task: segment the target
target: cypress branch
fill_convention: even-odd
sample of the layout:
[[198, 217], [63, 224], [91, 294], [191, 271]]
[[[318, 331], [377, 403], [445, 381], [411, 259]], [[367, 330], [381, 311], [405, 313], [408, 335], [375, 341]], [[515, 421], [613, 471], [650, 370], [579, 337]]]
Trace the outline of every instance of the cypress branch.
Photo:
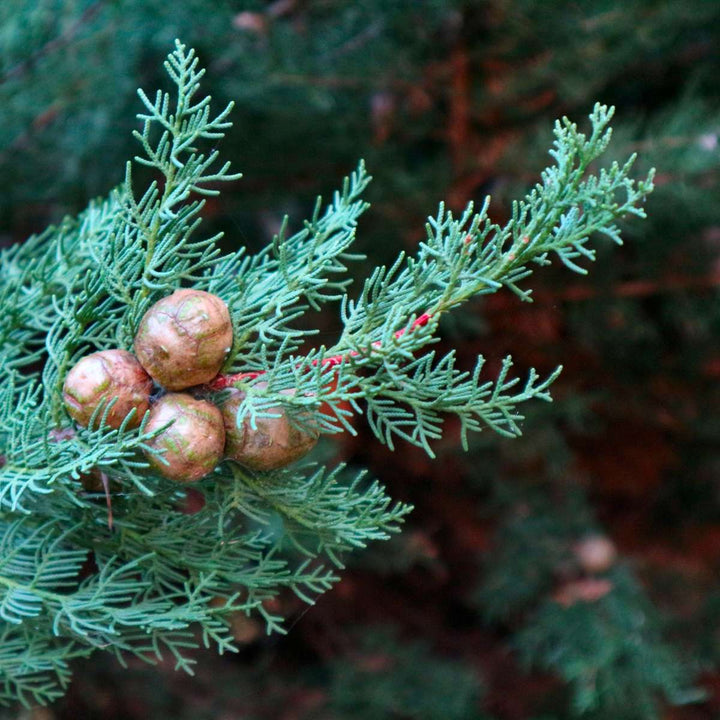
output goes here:
[[[352, 415], [365, 414], [376, 437], [391, 447], [401, 440], [423, 448], [430, 456], [448, 415], [459, 417], [464, 447], [469, 433], [488, 428], [513, 438], [521, 433], [522, 402], [550, 399], [549, 389], [559, 370], [542, 379], [533, 369], [524, 382], [511, 375], [512, 359], [506, 358], [497, 377], [485, 377], [482, 356], [471, 371], [458, 367], [453, 351], [441, 356], [434, 351], [441, 316], [475, 297], [507, 288], [524, 300], [532, 299], [525, 282], [535, 267], [557, 258], [574, 272], [595, 255], [588, 242], [596, 232], [620, 242], [616, 221], [624, 215], [645, 216], [640, 204], [652, 188], [652, 175], [639, 183], [630, 178], [632, 161], [587, 174], [610, 140], [612, 110], [597, 104], [590, 117], [591, 133], [586, 137], [566, 118], [556, 124], [552, 165], [528, 196], [514, 205], [511, 220], [501, 227], [488, 218], [488, 200], [477, 213], [471, 205], [457, 218], [441, 205], [415, 255], [400, 254], [393, 266], [375, 268], [351, 298], [347, 266], [362, 257], [351, 251], [358, 219], [368, 206], [361, 197], [370, 179], [361, 162], [324, 210], [320, 199], [302, 230], [288, 237], [287, 221], [268, 247], [251, 256], [242, 248], [223, 256], [215, 237], [201, 236], [204, 197], [239, 179], [207, 144], [219, 141], [230, 127], [231, 104], [215, 115], [208, 97], [197, 99], [203, 72], [193, 51], [178, 43], [165, 65], [174, 93], [140, 94], [142, 130], [134, 133], [143, 152], [127, 165], [123, 182], [106, 199], [92, 202], [84, 213], [0, 254], [0, 355], [4, 380], [0, 385], [0, 621], [0, 702], [47, 703], [62, 693], [69, 680], [68, 660], [103, 647], [121, 658], [128, 653], [152, 662], [169, 652], [179, 669], [193, 671], [186, 650], [199, 644], [193, 628], [200, 627], [203, 644], [233, 650], [227, 619], [238, 610], [262, 617], [269, 631], [283, 631], [283, 619], [268, 608], [268, 601], [289, 590], [309, 604], [334, 585], [348, 553], [396, 533], [411, 507], [391, 499], [382, 484], [343, 468], [324, 469], [309, 461], [266, 473], [253, 472], [227, 459], [196, 484], [205, 505], [191, 515], [184, 507], [188, 490], [150, 468], [147, 453], [155, 453], [146, 418], [134, 429], [131, 414], [117, 430], [105, 422], [114, 399], [97, 409], [88, 427], [76, 427], [64, 407], [61, 389], [70, 367], [90, 352], [114, 348], [130, 350], [140, 321], [152, 304], [183, 286], [210, 292], [224, 300], [233, 321], [233, 340], [221, 376], [192, 392], [220, 404], [229, 386], [244, 393], [237, 415], [237, 424], [286, 412], [293, 423], [323, 433], [353, 432]], [[300, 354], [313, 330], [299, 330], [296, 323], [306, 312], [338, 302], [343, 329], [336, 343]], [[104, 494], [82, 489], [80, 478], [99, 471], [108, 479], [115, 527], [109, 528]], [[134, 171], [137, 165], [153, 169], [156, 180], [139, 190]]]

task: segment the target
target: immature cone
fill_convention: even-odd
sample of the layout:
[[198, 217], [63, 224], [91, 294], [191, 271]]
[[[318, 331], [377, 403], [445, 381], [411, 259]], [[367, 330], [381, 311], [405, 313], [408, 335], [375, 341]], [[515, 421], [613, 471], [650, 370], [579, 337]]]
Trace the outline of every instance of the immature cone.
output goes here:
[[130, 427], [138, 426], [149, 407], [152, 380], [134, 356], [125, 350], [115, 349], [96, 352], [82, 358], [67, 374], [63, 389], [63, 399], [68, 412], [78, 424], [87, 427], [94, 412], [101, 403], [106, 403], [117, 397], [106, 418], [106, 422], [110, 427], [118, 428], [131, 410], [135, 407], [136, 412], [129, 422]]
[[267, 409], [267, 412], [279, 417], [255, 417], [256, 426], [253, 430], [250, 418], [246, 416], [240, 426], [237, 425], [237, 413], [245, 394], [234, 390], [221, 409], [226, 431], [226, 456], [251, 469], [262, 471], [268, 471], [282, 468], [299, 459], [311, 450], [317, 442], [318, 434], [301, 430], [291, 422], [285, 410], [280, 406]]
[[179, 390], [208, 382], [217, 375], [232, 345], [232, 326], [228, 308], [218, 296], [199, 290], [185, 289], [179, 290], [155, 303], [147, 312], [141, 321], [134, 342], [134, 350], [141, 364], [157, 383], [170, 390]]
[[614, 543], [608, 538], [602, 535], [590, 535], [578, 542], [574, 547], [574, 553], [578, 563], [585, 572], [591, 574], [599, 574], [605, 572], [611, 568], [615, 561], [616, 557], [616, 549]]
[[156, 455], [148, 453], [147, 458], [153, 468], [165, 477], [182, 482], [193, 482], [205, 476], [215, 468], [222, 457], [225, 440], [225, 435], [222, 416], [218, 408], [208, 401], [196, 399], [186, 393], [171, 393], [166, 395], [153, 405], [146, 428], [148, 432], [159, 429], [172, 421], [171, 425], [148, 443], [152, 448], [166, 450], [162, 455], [164, 462]]

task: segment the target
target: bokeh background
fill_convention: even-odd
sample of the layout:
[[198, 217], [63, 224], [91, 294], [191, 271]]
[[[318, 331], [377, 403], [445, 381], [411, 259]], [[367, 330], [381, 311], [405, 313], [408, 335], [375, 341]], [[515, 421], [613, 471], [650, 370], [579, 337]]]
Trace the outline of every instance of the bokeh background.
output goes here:
[[[510, 352], [520, 368], [566, 366], [554, 389], [554, 404], [528, 406], [522, 439], [507, 441], [487, 431], [473, 438], [466, 454], [452, 432], [438, 445], [436, 461], [404, 444], [390, 454], [363, 429], [319, 450], [328, 460], [367, 466], [397, 497], [416, 506], [400, 536], [351, 558], [342, 582], [310, 609], [283, 599], [294, 618], [288, 635], [267, 637], [254, 622], [238, 616], [234, 631], [242, 652], [230, 657], [198, 652], [195, 677], [175, 674], [171, 661], [156, 668], [131, 663], [127, 670], [100, 655], [79, 664], [68, 697], [51, 709], [6, 713], [7, 718], [135, 720], [564, 720], [572, 718], [696, 720], [720, 717], [720, 82], [720, 4], [715, 0], [393, 0], [277, 0], [273, 2], [204, 0], [3, 0], [0, 11], [0, 240], [16, 243], [108, 191], [122, 179], [139, 108], [135, 89], [165, 86], [161, 63], [176, 37], [195, 48], [207, 70], [205, 87], [220, 105], [234, 99], [233, 128], [219, 149], [245, 176], [207, 206], [205, 232], [223, 229], [226, 243], [260, 247], [269, 240], [286, 212], [295, 226], [311, 213], [316, 194], [329, 194], [362, 156], [375, 178], [358, 232], [358, 247], [369, 257], [358, 273], [416, 246], [441, 199], [457, 211], [491, 193], [490, 213], [500, 223], [548, 164], [553, 120], [564, 114], [581, 123], [597, 100], [617, 107], [608, 162], [638, 152], [637, 176], [656, 166], [658, 187], [646, 204], [648, 219], [627, 224], [621, 249], [600, 239], [598, 260], [587, 277], [552, 269], [535, 273], [532, 305], [506, 292], [487, 297], [447, 319], [440, 332], [468, 368], [480, 353], [492, 369]], [[605, 554], [594, 566], [578, 550], [589, 536]], [[329, 338], [338, 325], [331, 313], [318, 319]]]

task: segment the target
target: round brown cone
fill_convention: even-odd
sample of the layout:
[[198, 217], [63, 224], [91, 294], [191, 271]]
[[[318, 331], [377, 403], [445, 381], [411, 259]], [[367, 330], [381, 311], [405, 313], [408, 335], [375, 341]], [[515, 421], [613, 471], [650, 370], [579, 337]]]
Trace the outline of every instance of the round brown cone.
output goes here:
[[266, 471], [282, 468], [299, 459], [309, 452], [317, 442], [319, 434], [304, 431], [292, 423], [285, 409], [280, 406], [270, 408], [266, 411], [278, 417], [255, 417], [255, 428], [253, 428], [249, 417], [245, 417], [238, 428], [237, 413], [244, 397], [244, 393], [235, 390], [221, 407], [226, 433], [226, 443], [225, 452], [228, 457], [245, 466], [255, 470]]
[[156, 382], [169, 390], [179, 390], [208, 382], [217, 375], [232, 345], [232, 324], [227, 306], [218, 296], [199, 290], [185, 289], [177, 291], [154, 304], [146, 313], [140, 323], [134, 342], [134, 348], [139, 361]]
[[173, 422], [166, 429], [148, 443], [151, 448], [165, 450], [161, 457], [148, 453], [147, 458], [153, 469], [168, 478], [182, 482], [192, 482], [200, 479], [212, 471], [222, 458], [225, 436], [222, 416], [218, 408], [208, 401], [197, 399], [185, 393], [171, 393], [166, 395], [153, 405], [146, 428], [149, 433]]
[[68, 412], [78, 424], [87, 427], [92, 416], [101, 403], [107, 403], [114, 398], [118, 398], [107, 413], [106, 422], [110, 427], [118, 428], [129, 413], [135, 408], [135, 415], [129, 420], [129, 427], [135, 427], [140, 424], [145, 413], [149, 408], [152, 380], [134, 356], [125, 350], [112, 349], [93, 353], [82, 358], [67, 374], [63, 389], [63, 399]]

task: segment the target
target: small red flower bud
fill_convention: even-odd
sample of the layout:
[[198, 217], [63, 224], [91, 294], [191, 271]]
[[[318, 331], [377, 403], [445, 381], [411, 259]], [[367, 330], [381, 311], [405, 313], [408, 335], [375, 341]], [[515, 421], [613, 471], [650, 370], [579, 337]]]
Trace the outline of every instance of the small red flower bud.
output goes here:
[[[269, 471], [284, 467], [299, 459], [309, 452], [317, 442], [319, 434], [301, 429], [291, 422], [285, 409], [281, 406], [270, 408], [266, 411], [278, 417], [255, 417], [256, 428], [252, 427], [250, 417], [246, 416], [238, 428], [237, 413], [245, 394], [235, 389], [221, 408], [226, 434], [226, 456], [251, 469], [262, 471]], [[286, 393], [292, 394], [293, 390]]]
[[179, 290], [155, 303], [146, 313], [140, 323], [134, 342], [134, 349], [139, 361], [156, 382], [169, 390], [179, 390], [210, 381], [217, 375], [232, 345], [232, 324], [227, 306], [219, 297], [204, 291], [185, 289]]
[[186, 393], [169, 393], [152, 406], [146, 429], [149, 433], [171, 423], [166, 429], [148, 443], [152, 448], [166, 450], [161, 456], [148, 453], [147, 458], [152, 468], [168, 478], [182, 482], [192, 482], [200, 479], [212, 471], [221, 459], [225, 442], [225, 435], [222, 416], [218, 408], [208, 401], [197, 399]]
[[129, 424], [131, 428], [138, 426], [149, 407], [152, 380], [134, 356], [125, 350], [114, 349], [96, 352], [82, 358], [67, 374], [63, 389], [63, 398], [67, 411], [76, 422], [82, 426], [86, 427], [98, 406], [117, 398], [107, 415], [106, 422], [110, 427], [118, 428], [131, 410], [135, 408], [136, 412]]

